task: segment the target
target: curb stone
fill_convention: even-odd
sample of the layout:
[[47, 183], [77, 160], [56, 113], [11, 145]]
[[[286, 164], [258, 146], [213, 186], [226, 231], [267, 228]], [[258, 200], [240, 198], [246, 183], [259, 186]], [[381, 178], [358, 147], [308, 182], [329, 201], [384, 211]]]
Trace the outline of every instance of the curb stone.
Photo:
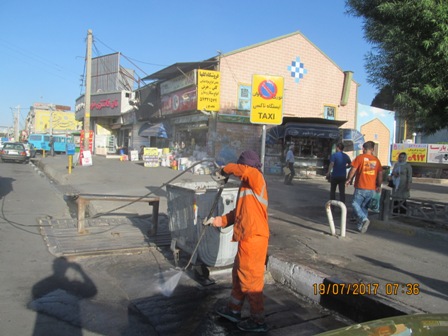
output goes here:
[[322, 295], [314, 292], [314, 285], [319, 284], [327, 284], [325, 285], [348, 283], [348, 282], [335, 278], [306, 266], [283, 261], [270, 255], [267, 267], [270, 274], [276, 282], [287, 287], [295, 293], [304, 296], [325, 308], [329, 309], [355, 321], [364, 321], [409, 314], [424, 313], [423, 311], [410, 307], [406, 307], [397, 303], [387, 300], [387, 298], [375, 295]]

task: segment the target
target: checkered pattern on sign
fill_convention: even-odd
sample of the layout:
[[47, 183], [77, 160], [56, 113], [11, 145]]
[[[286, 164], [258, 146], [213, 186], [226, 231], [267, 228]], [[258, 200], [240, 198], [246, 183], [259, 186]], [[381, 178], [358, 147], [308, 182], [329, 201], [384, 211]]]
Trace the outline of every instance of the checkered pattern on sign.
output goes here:
[[292, 64], [287, 67], [290, 72], [292, 77], [294, 77], [295, 82], [298, 83], [299, 83], [300, 79], [302, 79], [305, 74], [307, 74], [307, 70], [304, 68], [304, 64], [300, 62], [300, 58], [298, 57], [297, 56], [296, 60], [291, 62], [291, 63]]

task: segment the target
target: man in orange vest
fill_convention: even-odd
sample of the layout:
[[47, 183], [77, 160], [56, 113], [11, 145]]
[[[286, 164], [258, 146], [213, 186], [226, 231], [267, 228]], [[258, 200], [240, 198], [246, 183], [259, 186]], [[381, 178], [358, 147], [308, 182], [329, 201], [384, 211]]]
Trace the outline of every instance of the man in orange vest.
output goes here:
[[[267, 331], [267, 326], [265, 322], [263, 293], [265, 268], [268, 246], [269, 233], [267, 209], [268, 205], [268, 198], [266, 182], [261, 171], [261, 164], [258, 154], [253, 151], [249, 150], [243, 152], [236, 163], [230, 163], [222, 168], [221, 175], [227, 177], [231, 175], [238, 177], [241, 181], [235, 209], [222, 216], [209, 219], [205, 224], [212, 225], [216, 227], [225, 227], [233, 224], [233, 241], [238, 242], [238, 250], [235, 259], [232, 272], [232, 288], [230, 300], [226, 306], [220, 307], [216, 310], [217, 314], [231, 321], [236, 322], [239, 329], [244, 331], [261, 332]], [[249, 302], [250, 308], [250, 318], [241, 321], [241, 309], [246, 298]]]

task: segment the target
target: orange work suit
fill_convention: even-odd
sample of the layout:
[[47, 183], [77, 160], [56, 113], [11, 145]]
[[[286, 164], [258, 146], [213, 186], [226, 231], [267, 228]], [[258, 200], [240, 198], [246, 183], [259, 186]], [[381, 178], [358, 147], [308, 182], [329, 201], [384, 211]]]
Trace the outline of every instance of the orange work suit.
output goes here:
[[245, 298], [249, 301], [251, 317], [255, 322], [264, 323], [264, 300], [263, 296], [264, 276], [268, 245], [269, 233], [267, 209], [268, 203], [267, 187], [263, 174], [257, 169], [246, 165], [230, 163], [223, 168], [224, 173], [235, 176], [240, 178], [241, 182], [237, 198], [235, 209], [222, 216], [223, 227], [234, 224], [233, 233], [233, 241], [238, 241], [238, 250], [235, 259], [232, 272], [232, 289], [229, 308], [235, 311], [241, 311]]

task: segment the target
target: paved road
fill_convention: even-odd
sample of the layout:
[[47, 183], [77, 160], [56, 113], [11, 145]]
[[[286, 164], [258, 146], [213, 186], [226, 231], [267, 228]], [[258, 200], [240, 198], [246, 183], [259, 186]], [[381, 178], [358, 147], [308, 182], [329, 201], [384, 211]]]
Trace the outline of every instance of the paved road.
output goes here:
[[[365, 284], [378, 285], [378, 290], [370, 295], [351, 296], [354, 318], [364, 320], [382, 316], [370, 315], [371, 301], [382, 304], [377, 314], [394, 314], [418, 312], [428, 312], [437, 313], [446, 312], [448, 294], [446, 276], [448, 272], [446, 263], [447, 247], [447, 235], [445, 231], [439, 232], [430, 228], [421, 228], [394, 221], [381, 222], [372, 217], [373, 221], [366, 235], [359, 234], [349, 222], [346, 239], [329, 235], [329, 227], [324, 206], [329, 196], [329, 184], [323, 180], [301, 180], [291, 187], [283, 185], [280, 177], [267, 176], [270, 199], [270, 221], [271, 235], [269, 251], [269, 271], [277, 282], [317, 302], [324, 303], [328, 298], [315, 293], [315, 285], [327, 281], [339, 281], [349, 284], [361, 282]], [[67, 190], [91, 193], [116, 193], [132, 195], [143, 195], [151, 191], [162, 199], [161, 212], [167, 212], [164, 184], [178, 176], [179, 172], [166, 168], [145, 168], [141, 164], [96, 156], [92, 167], [76, 167], [71, 175], [67, 174], [65, 156], [46, 158], [38, 162], [43, 171], [59, 182]], [[411, 196], [448, 202], [448, 186], [414, 183]], [[176, 183], [200, 181], [210, 177], [186, 173], [176, 179]], [[135, 205], [131, 206], [119, 212], [148, 213], [147, 205]], [[102, 203], [92, 205], [92, 213], [108, 211], [116, 206]], [[415, 284], [419, 291], [409, 295], [402, 292], [402, 284]], [[343, 306], [337, 299], [348, 299], [340, 296], [336, 298], [337, 306]], [[335, 213], [335, 221], [338, 228], [340, 219]], [[349, 200], [354, 189], [349, 188]], [[343, 308], [344, 313], [351, 313]], [[397, 286], [401, 289], [395, 292]]]
[[[79, 335], [78, 329], [65, 322], [45, 315], [37, 314], [26, 306], [33, 300], [33, 288], [38, 281], [45, 278], [52, 273], [52, 262], [54, 257], [50, 255], [39, 232], [36, 217], [64, 217], [69, 216], [65, 203], [57, 194], [51, 184], [45, 179], [38, 177], [29, 165], [13, 164], [1, 164], [0, 190], [1, 194], [0, 243], [0, 263], [1, 267], [0, 296], [0, 335]], [[41, 328], [45, 328], [48, 333], [42, 332]]]
[[[2, 211], [0, 230], [0, 261], [2, 265], [0, 287], [0, 335], [180, 335], [229, 335], [237, 333], [233, 324], [224, 321], [212, 312], [216, 305], [223, 303], [230, 291], [230, 278], [229, 269], [212, 269], [212, 275], [217, 285], [203, 287], [183, 273], [177, 284], [168, 282], [180, 272], [174, 269], [172, 256], [168, 249], [149, 248], [136, 254], [121, 253], [83, 257], [72, 256], [65, 258], [51, 255], [40, 233], [37, 220], [43, 218], [61, 219], [72, 217], [58, 187], [30, 165], [2, 164], [2, 175], [0, 181]], [[297, 335], [297, 330], [301, 330], [301, 335], [312, 335], [349, 324], [349, 320], [334, 314], [316, 304], [281, 287], [267, 274], [266, 293], [266, 306], [271, 335]]]

